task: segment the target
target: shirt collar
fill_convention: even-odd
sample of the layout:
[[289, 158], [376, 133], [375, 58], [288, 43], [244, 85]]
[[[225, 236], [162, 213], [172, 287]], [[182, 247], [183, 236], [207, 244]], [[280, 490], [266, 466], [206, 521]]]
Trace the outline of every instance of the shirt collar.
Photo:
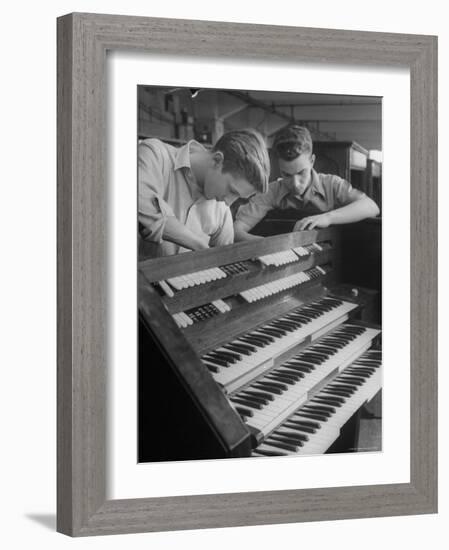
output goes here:
[[324, 186], [318, 173], [313, 169], [312, 172], [312, 181], [310, 187], [309, 187], [311, 194], [318, 194], [324, 199], [326, 198], [326, 194], [325, 191]]
[[187, 168], [191, 169], [190, 158], [190, 145], [195, 141], [191, 140], [184, 145], [178, 148], [175, 155], [175, 160], [174, 169], [177, 170], [183, 168]]
[[202, 194], [199, 188], [191, 168], [190, 155], [190, 148], [192, 144], [201, 148], [204, 147], [194, 140], [190, 140], [184, 145], [177, 149], [175, 156], [174, 169], [179, 170], [185, 169], [184, 171], [187, 183], [189, 187], [192, 197], [196, 200], [202, 196]]
[[[318, 173], [312, 168], [311, 177], [311, 183], [305, 193], [303, 199], [304, 204], [308, 203], [314, 195], [320, 195], [324, 200], [326, 197], [325, 190]], [[290, 195], [289, 191], [286, 186], [282, 185], [282, 178], [281, 180], [281, 197], [282, 199]]]

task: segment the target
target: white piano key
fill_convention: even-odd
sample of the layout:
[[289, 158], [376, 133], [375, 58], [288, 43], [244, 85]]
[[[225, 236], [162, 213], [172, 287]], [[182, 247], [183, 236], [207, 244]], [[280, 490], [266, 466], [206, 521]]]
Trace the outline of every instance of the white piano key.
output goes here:
[[172, 297], [174, 297], [174, 293], [173, 292], [167, 283], [163, 280], [162, 280], [158, 282], [160, 286], [167, 296]]
[[208, 270], [203, 270], [192, 273], [191, 276], [194, 282], [194, 286], [195, 286], [209, 282], [210, 282], [211, 279]]
[[182, 281], [181, 277], [173, 277], [167, 279], [167, 282], [177, 290], [181, 290], [183, 288]]
[[187, 314], [183, 312], [179, 312], [179, 314], [186, 324], [188, 326], [189, 326], [193, 325], [193, 321]]
[[222, 313], [224, 313], [229, 310], [227, 310], [223, 301], [221, 300], [216, 300], [211, 303]]
[[[248, 302], [251, 303], [264, 298], [299, 285], [312, 279], [311, 275], [307, 272], [301, 272], [261, 285], [243, 291], [239, 294]], [[321, 274], [325, 274], [326, 272], [322, 267], [318, 270]]]
[[178, 327], [183, 328], [184, 328], [184, 323], [181, 319], [179, 315], [180, 314], [174, 313], [176, 314], [172, 314], [172, 316]]

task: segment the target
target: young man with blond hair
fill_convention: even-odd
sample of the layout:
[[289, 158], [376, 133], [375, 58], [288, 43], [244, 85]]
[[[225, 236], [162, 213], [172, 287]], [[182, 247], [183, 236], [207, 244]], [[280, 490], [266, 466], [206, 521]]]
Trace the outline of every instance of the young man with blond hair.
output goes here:
[[249, 198], [257, 192], [261, 194], [267, 192], [270, 167], [268, 154], [262, 136], [254, 130], [236, 130], [224, 134], [210, 151], [193, 140], [178, 149], [157, 139], [145, 139], [138, 146], [138, 183], [139, 259], [174, 254], [187, 250], [198, 250], [210, 247], [231, 244], [234, 240], [233, 222], [229, 206], [238, 198]]

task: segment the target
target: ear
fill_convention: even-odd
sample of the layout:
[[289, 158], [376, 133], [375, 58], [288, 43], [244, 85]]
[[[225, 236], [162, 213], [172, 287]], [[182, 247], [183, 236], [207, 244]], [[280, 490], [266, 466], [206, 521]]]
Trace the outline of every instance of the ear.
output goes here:
[[215, 167], [221, 167], [224, 161], [224, 156], [222, 152], [220, 151], [214, 151], [212, 157]]
[[311, 157], [311, 164], [313, 168], [316, 158], [315, 154], [312, 154]]

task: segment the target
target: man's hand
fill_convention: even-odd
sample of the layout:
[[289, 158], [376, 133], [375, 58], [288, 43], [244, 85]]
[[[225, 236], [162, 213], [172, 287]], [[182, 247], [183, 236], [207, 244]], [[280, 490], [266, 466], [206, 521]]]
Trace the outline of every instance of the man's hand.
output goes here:
[[200, 236], [196, 237], [198, 238], [192, 239], [190, 248], [193, 250], [200, 250], [207, 249], [209, 248], [209, 244], [208, 239], [203, 238]]
[[315, 215], [306, 217], [298, 221], [295, 225], [293, 231], [310, 230], [317, 228], [324, 228], [328, 227], [331, 223], [331, 219], [328, 213], [322, 213], [324, 214]]
[[234, 242], [245, 241], [259, 240], [263, 237], [249, 233], [252, 227], [240, 220], [234, 221]]
[[195, 233], [183, 224], [176, 218], [171, 216], [167, 217], [163, 231], [163, 239], [174, 243], [184, 248], [191, 250], [201, 250], [209, 248], [209, 237], [205, 234], [201, 232], [199, 233]]

